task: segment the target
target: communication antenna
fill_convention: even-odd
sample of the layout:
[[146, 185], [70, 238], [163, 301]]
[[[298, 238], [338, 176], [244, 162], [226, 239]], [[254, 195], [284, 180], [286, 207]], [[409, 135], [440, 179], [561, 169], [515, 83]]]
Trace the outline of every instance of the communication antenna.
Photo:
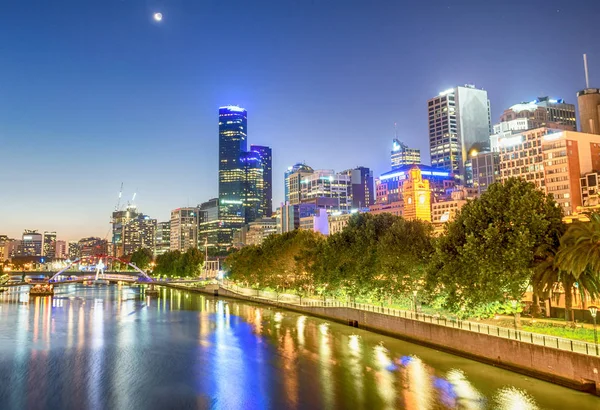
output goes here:
[[587, 60], [587, 56], [584, 52], [583, 56], [584, 64], [585, 77], [586, 83], [586, 89], [589, 88], [589, 82], [588, 69]]

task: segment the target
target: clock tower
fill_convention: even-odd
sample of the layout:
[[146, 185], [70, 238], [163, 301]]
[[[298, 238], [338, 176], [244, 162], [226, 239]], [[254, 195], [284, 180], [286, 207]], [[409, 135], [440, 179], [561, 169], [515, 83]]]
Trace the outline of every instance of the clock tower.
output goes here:
[[417, 219], [429, 222], [431, 222], [431, 196], [430, 181], [422, 179], [421, 171], [418, 166], [413, 166], [409, 172], [408, 179], [403, 183], [402, 190], [404, 205], [403, 217], [408, 220], [412, 220]]

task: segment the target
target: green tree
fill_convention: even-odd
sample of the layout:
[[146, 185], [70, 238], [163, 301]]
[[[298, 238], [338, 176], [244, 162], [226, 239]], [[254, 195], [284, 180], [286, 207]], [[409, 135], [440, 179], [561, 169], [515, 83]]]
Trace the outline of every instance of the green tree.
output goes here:
[[198, 248], [193, 247], [188, 249], [187, 249], [185, 253], [181, 254], [179, 261], [179, 267], [178, 271], [181, 275], [186, 276], [196, 277], [200, 275], [201, 270], [204, 259], [204, 255]]
[[162, 275], [169, 277], [177, 276], [177, 265], [182, 253], [178, 251], [168, 251], [163, 254], [158, 256], [156, 260], [156, 265], [154, 271], [154, 273]]
[[477, 199], [468, 202], [457, 215], [454, 221], [446, 225], [444, 234], [435, 241], [435, 250], [427, 277], [428, 289], [435, 293], [443, 293], [446, 297], [445, 307], [456, 312], [462, 309], [470, 311], [481, 305], [508, 300], [521, 300], [532, 276], [538, 250], [544, 246], [552, 246], [563, 232], [562, 211], [551, 197], [536, 189], [534, 185], [520, 179], [511, 178], [503, 183], [496, 183], [489, 186], [488, 190]]
[[134, 264], [139, 268], [145, 271], [149, 266], [153, 259], [152, 251], [147, 248], [143, 248], [137, 250], [131, 255], [130, 262]]
[[571, 273], [576, 279], [585, 272], [587, 272], [596, 277], [600, 277], [600, 213], [591, 213], [589, 222], [575, 222], [570, 225], [560, 241], [560, 248], [556, 256], [556, 260], [557, 266], [561, 269]]

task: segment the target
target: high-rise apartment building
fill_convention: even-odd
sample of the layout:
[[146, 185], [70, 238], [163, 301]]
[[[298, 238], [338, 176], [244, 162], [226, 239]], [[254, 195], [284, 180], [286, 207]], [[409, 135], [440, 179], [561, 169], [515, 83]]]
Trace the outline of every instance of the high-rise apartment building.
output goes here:
[[154, 240], [154, 248], [153, 253], [155, 257], [163, 254], [170, 251], [170, 232], [171, 226], [169, 221], [165, 222], [157, 222]]
[[263, 172], [263, 213], [267, 218], [272, 216], [272, 167], [272, 148], [265, 146], [251, 145], [251, 151], [259, 154], [261, 161]]
[[341, 173], [336, 173], [332, 170], [315, 170], [313, 173], [305, 175], [300, 184], [300, 203], [314, 203], [317, 208], [326, 208], [332, 211], [348, 211], [352, 208], [351, 193], [351, 176]]
[[67, 247], [68, 245], [68, 258], [72, 261], [78, 260], [81, 256], [81, 252], [78, 241], [69, 241]]
[[[229, 229], [231, 238], [235, 229], [239, 229], [245, 223], [244, 207], [243, 203], [245, 175], [244, 165], [241, 154], [247, 152], [247, 110], [236, 106], [219, 107], [219, 194], [220, 216], [225, 228]], [[172, 241], [172, 247], [175, 246]]]
[[463, 183], [466, 179], [466, 173], [465, 164], [468, 158], [468, 152], [475, 146], [483, 147], [488, 146], [491, 133], [491, 121], [490, 106], [486, 90], [477, 89], [471, 85], [465, 85], [446, 90], [428, 101], [428, 116], [431, 163], [434, 168], [440, 168], [451, 170], [455, 177]]
[[187, 207], [185, 208], [178, 208], [171, 211], [170, 228], [170, 251], [176, 251], [185, 252], [187, 249], [198, 246], [199, 209], [195, 207]]
[[396, 138], [393, 141], [391, 155], [391, 169], [395, 169], [404, 165], [421, 164], [421, 158], [420, 149], [410, 148], [405, 144]]
[[[544, 126], [548, 128], [558, 128], [576, 131], [576, 123], [575, 106], [572, 104], [565, 103], [563, 99], [554, 99], [547, 97], [540, 97], [530, 102], [523, 102], [512, 106], [508, 109], [504, 111], [500, 118], [500, 122], [507, 122], [519, 119], [528, 119], [530, 122], [530, 129]], [[556, 127], [557, 124], [563, 127]]]
[[148, 249], [153, 251], [155, 243], [154, 243], [157, 225], [156, 219], [151, 219], [148, 215], [138, 214], [125, 225], [123, 226], [122, 237], [122, 248], [117, 251], [118, 255], [130, 255], [140, 249]]
[[374, 203], [374, 196], [373, 173], [369, 168], [360, 166], [354, 169], [345, 170], [340, 174], [347, 175], [350, 179], [349, 191], [351, 206], [354, 209], [366, 208]]
[[313, 173], [314, 169], [307, 165], [302, 163], [298, 163], [288, 169], [285, 173], [285, 203], [293, 205], [301, 203], [301, 183], [304, 177]]
[[244, 174], [244, 179], [242, 187], [243, 191], [242, 196], [244, 220], [245, 224], [249, 223], [264, 216], [264, 208], [265, 204], [264, 195], [264, 181], [263, 168], [260, 153], [251, 151], [249, 152], [243, 152], [240, 157]]
[[479, 193], [485, 192], [490, 185], [498, 180], [500, 176], [500, 160], [498, 152], [481, 152], [471, 154], [471, 162], [473, 178], [473, 187], [477, 189]]
[[54, 259], [56, 256], [56, 232], [51, 232], [45, 231], [43, 235], [43, 250], [42, 255], [49, 259]]

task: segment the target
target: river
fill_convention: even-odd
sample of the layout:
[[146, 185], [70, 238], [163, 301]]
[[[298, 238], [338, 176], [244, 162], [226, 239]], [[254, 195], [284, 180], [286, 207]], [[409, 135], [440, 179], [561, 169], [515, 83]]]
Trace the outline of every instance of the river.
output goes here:
[[139, 287], [124, 285], [97, 286], [67, 285], [58, 287], [55, 297], [29, 299], [26, 288], [14, 288], [0, 295], [0, 409], [7, 409], [256, 409], [469, 409], [600, 409], [600, 398], [417, 345], [333, 322], [271, 307], [228, 299], [220, 299], [162, 287], [160, 299], [144, 298]]

